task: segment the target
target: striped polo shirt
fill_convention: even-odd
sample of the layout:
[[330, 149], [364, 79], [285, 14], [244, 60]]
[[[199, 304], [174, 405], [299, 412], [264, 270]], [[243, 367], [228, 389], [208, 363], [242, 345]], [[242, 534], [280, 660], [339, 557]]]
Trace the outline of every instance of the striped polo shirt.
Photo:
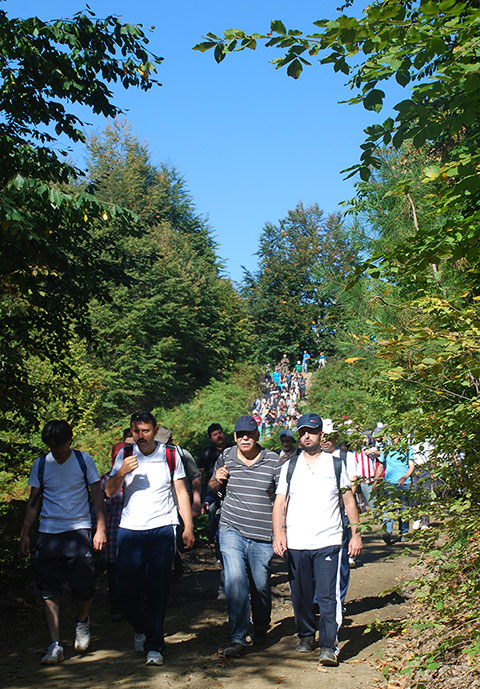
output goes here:
[[237, 530], [243, 537], [264, 542], [271, 542], [273, 537], [272, 524], [272, 509], [281, 466], [278, 455], [270, 450], [262, 448], [259, 459], [251, 466], [244, 464], [237, 456], [237, 446], [225, 450], [219, 457], [214, 468], [214, 475], [221, 466], [225, 465], [229, 473], [225, 498], [221, 508], [220, 526], [228, 526]]

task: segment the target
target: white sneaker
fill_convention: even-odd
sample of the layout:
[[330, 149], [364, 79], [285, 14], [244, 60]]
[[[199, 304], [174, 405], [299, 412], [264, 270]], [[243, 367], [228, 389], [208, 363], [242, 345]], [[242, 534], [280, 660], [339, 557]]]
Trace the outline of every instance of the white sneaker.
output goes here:
[[41, 662], [42, 665], [53, 665], [59, 663], [64, 660], [64, 650], [58, 641], [54, 641], [48, 646], [46, 654], [42, 657]]
[[415, 520], [412, 525], [413, 530], [417, 530], [420, 529], [421, 524], [421, 520], [419, 519], [417, 520]]
[[89, 617], [83, 622], [76, 622], [75, 627], [75, 636], [74, 647], [76, 651], [82, 652], [86, 651], [90, 643], [90, 636]]
[[160, 666], [164, 664], [164, 659], [161, 653], [157, 651], [151, 650], [152, 651], [148, 651], [145, 664], [147, 665], [151, 665]]
[[146, 635], [143, 633], [138, 633], [140, 634], [135, 633], [134, 638], [134, 645], [135, 651], [140, 652], [144, 652], [144, 644], [146, 639]]

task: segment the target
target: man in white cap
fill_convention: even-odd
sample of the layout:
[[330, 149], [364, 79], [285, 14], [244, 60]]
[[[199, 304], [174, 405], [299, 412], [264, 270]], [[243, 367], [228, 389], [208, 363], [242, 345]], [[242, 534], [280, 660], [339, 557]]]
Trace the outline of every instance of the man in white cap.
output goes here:
[[315, 641], [316, 625], [313, 607], [315, 596], [320, 612], [319, 627], [320, 665], [338, 666], [336, 641], [338, 630], [342, 620], [342, 606], [340, 596], [340, 571], [343, 533], [343, 505], [352, 529], [352, 535], [349, 546], [349, 555], [353, 557], [360, 554], [362, 547], [361, 537], [357, 530], [358, 513], [349, 478], [343, 462], [321, 447], [330, 439], [322, 430], [322, 419], [318, 414], [308, 413], [300, 417], [297, 428], [302, 453], [296, 458], [292, 458], [282, 466], [280, 478], [273, 510], [274, 552], [281, 557], [287, 552], [290, 584], [297, 632], [299, 639], [296, 649], [301, 652], [311, 652], [317, 645]]

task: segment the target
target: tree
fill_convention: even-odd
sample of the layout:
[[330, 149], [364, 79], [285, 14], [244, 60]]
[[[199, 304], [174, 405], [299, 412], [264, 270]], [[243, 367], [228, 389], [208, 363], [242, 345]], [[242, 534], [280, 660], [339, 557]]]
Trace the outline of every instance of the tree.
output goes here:
[[337, 213], [325, 217], [317, 204], [307, 207], [300, 203], [275, 225], [268, 223], [262, 232], [258, 254], [259, 258], [259, 268], [256, 274], [246, 273], [243, 285], [243, 295], [247, 300], [255, 329], [255, 348], [258, 361], [279, 360], [285, 351], [296, 357], [304, 347], [315, 352], [323, 349], [333, 353], [333, 340], [338, 322], [339, 305], [327, 286], [326, 275], [331, 282], [332, 272], [337, 280], [346, 279], [347, 275], [352, 273], [358, 260], [354, 249]]
[[391, 144], [398, 149], [405, 142], [412, 142], [415, 147], [429, 146], [436, 155], [423, 170], [424, 180], [436, 180], [435, 209], [440, 216], [445, 215], [448, 233], [438, 226], [436, 232], [419, 228], [414, 240], [397, 247], [397, 254], [412, 272], [428, 264], [437, 264], [440, 256], [461, 257], [478, 260], [477, 228], [480, 217], [480, 164], [478, 114], [480, 107], [480, 67], [478, 41], [479, 4], [477, 0], [444, 0], [437, 2], [430, 0], [375, 0], [367, 5], [360, 20], [343, 12], [355, 2], [347, 0], [334, 19], [323, 19], [313, 22], [316, 28], [313, 34], [286, 28], [281, 20], [272, 21], [269, 35], [249, 34], [237, 29], [227, 29], [222, 38], [210, 33], [195, 48], [202, 51], [213, 49], [218, 63], [229, 53], [256, 48], [259, 41], [284, 52], [273, 61], [276, 68], [286, 67], [288, 76], [298, 78], [311, 57], [322, 56], [320, 61], [349, 76], [348, 85], [357, 93], [347, 102], [362, 103], [367, 110], [381, 112], [385, 93], [379, 86], [391, 79], [409, 90], [408, 96], [394, 107], [397, 115], [367, 129], [359, 163], [350, 168], [351, 175], [359, 172], [362, 180], [368, 180], [372, 170], [381, 167], [380, 146]]
[[123, 202], [138, 215], [139, 238], [119, 238], [118, 248], [127, 258], [126, 278], [129, 283], [113, 289], [111, 303], [92, 300], [90, 312], [97, 345], [95, 351], [99, 366], [106, 372], [108, 383], [103, 406], [103, 422], [114, 419], [120, 409], [127, 411], [140, 407], [168, 406], [189, 396], [213, 377], [220, 376], [247, 355], [251, 331], [242, 302], [229, 280], [222, 278], [209, 226], [197, 213], [184, 181], [176, 170], [162, 164], [157, 167], [151, 163], [147, 145], [138, 143], [127, 122], [116, 122], [90, 141], [88, 166], [98, 198], [113, 203]]
[[[26, 363], [32, 354], [59, 365], [68, 348], [72, 325], [80, 335], [88, 331], [87, 306], [93, 294], [105, 299], [105, 281], [122, 280], [122, 273], [116, 270], [117, 260], [115, 234], [135, 233], [134, 216], [114, 204], [102, 204], [89, 190], [71, 186], [81, 172], [66, 161], [67, 151], [57, 152], [57, 137], [75, 142], [84, 141], [82, 122], [69, 106], [79, 103], [96, 113], [112, 117], [120, 112], [107, 85], [116, 82], [148, 90], [156, 81], [149, 76], [162, 59], [148, 53], [148, 40], [140, 27], [122, 23], [113, 15], [98, 21], [88, 9], [69, 20], [12, 19], [0, 10], [0, 100], [2, 116], [0, 127], [0, 218], [2, 233], [2, 249], [0, 291], [0, 313], [2, 320], [0, 377], [2, 388], [0, 409], [10, 413], [6, 423], [16, 425], [23, 421], [28, 426], [37, 422], [33, 401], [36, 395]], [[91, 230], [94, 221], [105, 225], [104, 239], [113, 240], [99, 244]], [[110, 218], [118, 218], [120, 222], [109, 230]]]

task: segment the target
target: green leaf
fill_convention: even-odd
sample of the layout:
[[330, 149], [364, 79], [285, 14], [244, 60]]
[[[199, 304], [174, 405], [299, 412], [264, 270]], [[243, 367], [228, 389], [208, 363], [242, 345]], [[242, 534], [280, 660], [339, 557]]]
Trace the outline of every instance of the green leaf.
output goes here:
[[378, 89], [372, 89], [363, 99], [363, 103], [366, 110], [372, 110], [376, 112], [380, 112], [383, 105], [383, 101], [385, 94], [382, 90]]
[[217, 63], [219, 63], [224, 60], [225, 57], [224, 46], [222, 43], [220, 43], [216, 45], [214, 52], [214, 57]]
[[216, 43], [210, 41], [206, 41], [195, 45], [192, 50], [197, 50], [203, 52], [205, 52], [210, 49], [217, 45]]
[[273, 20], [270, 27], [272, 32], [275, 32], [281, 34], [285, 34], [287, 33], [286, 28], [282, 21], [280, 20]]
[[291, 78], [297, 79], [300, 75], [303, 69], [302, 64], [299, 59], [295, 58], [292, 62], [291, 61], [287, 69], [287, 72], [288, 76], [293, 77]]

